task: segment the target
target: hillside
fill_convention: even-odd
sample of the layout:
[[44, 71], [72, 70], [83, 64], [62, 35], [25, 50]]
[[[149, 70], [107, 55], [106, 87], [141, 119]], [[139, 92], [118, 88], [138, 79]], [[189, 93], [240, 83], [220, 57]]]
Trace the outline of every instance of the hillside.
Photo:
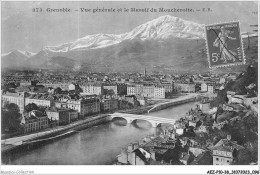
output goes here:
[[28, 59], [34, 54], [26, 51], [15, 50], [11, 52], [6, 54], [2, 55], [1, 60], [1, 68], [13, 68], [20, 67], [24, 66], [24, 64], [26, 61]]
[[72, 70], [70, 69], [78, 70], [80, 67], [80, 65], [75, 61], [65, 57], [61, 57], [59, 56], [57, 57], [53, 57], [51, 58], [41, 65], [40, 66], [41, 68], [50, 69], [60, 69], [67, 70], [65, 69]]
[[[63, 68], [76, 70], [106, 72], [138, 72], [143, 71], [145, 67], [149, 72], [154, 71], [161, 71], [171, 73], [201, 73], [209, 71], [208, 64], [204, 32], [203, 25], [195, 23], [190, 21], [186, 21], [176, 17], [166, 15], [147, 22], [126, 33], [117, 35], [113, 34], [102, 34], [88, 35], [75, 41], [55, 46], [46, 46], [36, 54], [28, 57], [24, 55], [8, 58], [10, 63], [5, 65], [8, 67], [15, 63], [16, 67], [41, 68], [54, 69]], [[257, 60], [258, 54], [256, 46], [258, 37], [251, 37], [249, 50], [247, 47], [247, 38], [243, 38], [247, 65]], [[247, 66], [243, 65], [209, 70], [215, 73], [240, 72], [245, 70]], [[77, 66], [70, 66], [66, 65], [67, 59], [75, 61], [71, 65]], [[63, 65], [62, 57], [65, 60]], [[7, 58], [2, 57], [2, 61]], [[59, 59], [56, 63], [54, 59]]]

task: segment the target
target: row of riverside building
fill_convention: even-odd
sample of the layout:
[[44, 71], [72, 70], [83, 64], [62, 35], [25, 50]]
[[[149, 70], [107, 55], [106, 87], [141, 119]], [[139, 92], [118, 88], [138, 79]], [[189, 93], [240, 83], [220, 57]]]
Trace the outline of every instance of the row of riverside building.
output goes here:
[[[23, 132], [25, 133], [37, 131], [50, 127], [68, 124], [79, 119], [79, 118], [83, 118], [100, 112], [100, 100], [97, 98], [73, 98], [73, 96], [67, 95], [62, 95], [40, 94], [30, 94], [26, 92], [18, 92], [14, 93], [6, 92], [2, 94], [2, 106], [7, 103], [14, 103], [19, 107], [22, 118], [21, 124], [23, 124]], [[39, 107], [45, 107], [45, 113], [38, 110], [34, 110], [26, 113], [25, 106], [32, 103], [37, 105]]]
[[[178, 90], [181, 92], [192, 93], [196, 92], [194, 83], [190, 83], [176, 82], [172, 83], [166, 82], [168, 83], [154, 84], [122, 84], [124, 83], [116, 84], [88, 83], [80, 85], [68, 84], [67, 87], [62, 86], [62, 89], [74, 90], [77, 86], [82, 88], [82, 95], [103, 95], [105, 90], [112, 90], [116, 96], [119, 95], [138, 96], [152, 98], [165, 98], [165, 94]], [[2, 93], [2, 101], [7, 101], [10, 103], [14, 103], [18, 105], [22, 113], [24, 108], [27, 104], [34, 103], [40, 106], [44, 106], [49, 107], [54, 106], [71, 108], [79, 111], [80, 115], [84, 116], [84, 115], [90, 111], [94, 113], [98, 112], [100, 106], [96, 104], [97, 102], [96, 98], [90, 99], [71, 99], [67, 96], [54, 96], [50, 94], [33, 94], [25, 95], [25, 92], [10, 93], [6, 92], [7, 93]], [[200, 92], [206, 92], [215, 93], [216, 87], [215, 83], [209, 82], [203, 82], [199, 88]], [[55, 88], [58, 86], [55, 84], [44, 84], [45, 87]], [[110, 99], [106, 101], [111, 101]]]
[[157, 83], [144, 83], [122, 84], [118, 84], [102, 85], [100, 82], [99, 84], [95, 83], [89, 83], [81, 85], [83, 92], [83, 94], [87, 94], [89, 95], [91, 94], [102, 95], [105, 89], [113, 90], [115, 94], [120, 94], [119, 92], [127, 92], [123, 94], [132, 95], [145, 97], [152, 98], [165, 98], [167, 93], [172, 93], [173, 91], [178, 92], [188, 93], [203, 92], [215, 93], [216, 87], [216, 83], [214, 82], [205, 82], [199, 83], [199, 89], [196, 89], [196, 83], [180, 82], [177, 81], [173, 83], [171, 82]]
[[[208, 82], [204, 81], [200, 82], [192, 82], [194, 83], [183, 81], [178, 81], [173, 82], [166, 82], [154, 83], [150, 82], [130, 83], [127, 84], [123, 83], [119, 83], [89, 82], [80, 84], [62, 83], [61, 84], [57, 83], [39, 83], [46, 87], [56, 88], [59, 87], [63, 90], [74, 90], [78, 87], [82, 88], [81, 94], [86, 95], [105, 95], [107, 90], [112, 91], [116, 95], [132, 95], [145, 97], [150, 98], [166, 98], [166, 93], [178, 92], [187, 93], [204, 92], [215, 93], [216, 89], [216, 82]], [[20, 85], [31, 85], [28, 81], [26, 84], [22, 83]]]
[[[55, 94], [53, 90], [60, 85], [56, 83], [46, 83], [42, 84], [48, 89], [49, 88], [48, 92], [43, 93], [27, 92], [19, 92], [19, 90], [15, 93], [6, 92], [2, 91], [2, 106], [5, 102], [17, 104], [20, 110], [20, 113], [23, 114], [26, 105], [34, 103], [35, 105], [47, 108], [46, 113], [49, 120], [53, 125], [57, 125], [69, 123], [74, 120], [102, 112], [109, 112], [127, 108], [126, 101], [134, 106], [146, 104], [146, 98], [165, 98], [167, 93], [179, 90], [180, 92], [191, 93], [196, 92], [195, 83], [179, 82], [170, 83], [172, 82], [154, 83], [134, 83], [130, 84], [118, 83], [100, 83], [96, 82], [94, 83], [76, 84], [66, 83], [59, 87], [64, 90], [75, 91], [78, 87], [82, 89], [81, 94], [77, 96], [60, 94]], [[200, 91], [214, 93], [215, 84], [211, 83], [201, 83]], [[35, 131], [36, 125], [29, 124], [31, 129], [27, 129], [27, 131]], [[36, 86], [36, 84], [20, 84], [20, 86], [31, 87]], [[113, 92], [111, 97], [104, 92], [108, 90]], [[28, 120], [30, 117], [26, 116]], [[34, 121], [38, 121], [35, 118]]]
[[[68, 124], [79, 119], [87, 117], [102, 112], [111, 112], [115, 111], [119, 109], [124, 109], [125, 102], [133, 106], [141, 105], [137, 102], [137, 98], [134, 96], [122, 96], [118, 98], [114, 98], [110, 96], [103, 98], [91, 96], [76, 95], [50, 94], [30, 94], [26, 92], [18, 92], [12, 93], [8, 91], [2, 94], [2, 104], [3, 108], [6, 103], [12, 103], [16, 104], [19, 108], [23, 118], [22, 123], [24, 126], [24, 132], [30, 132], [37, 131], [48, 127], [45, 125], [54, 126]], [[25, 107], [29, 104], [35, 104], [39, 107], [44, 107], [45, 111], [42, 115], [37, 109], [36, 111], [27, 113]]]
[[83, 117], [89, 115], [97, 113], [101, 112], [100, 111], [100, 99], [92, 97], [93, 98], [79, 98], [68, 95], [61, 95], [39, 94], [31, 94], [24, 92], [20, 92], [14, 93], [6, 92], [2, 94], [2, 104], [5, 104], [5, 102], [17, 104], [20, 110], [20, 113], [23, 113], [26, 105], [33, 103], [37, 105], [37, 106], [48, 107], [52, 107], [63, 108], [72, 109], [76, 111], [80, 114], [78, 115]]

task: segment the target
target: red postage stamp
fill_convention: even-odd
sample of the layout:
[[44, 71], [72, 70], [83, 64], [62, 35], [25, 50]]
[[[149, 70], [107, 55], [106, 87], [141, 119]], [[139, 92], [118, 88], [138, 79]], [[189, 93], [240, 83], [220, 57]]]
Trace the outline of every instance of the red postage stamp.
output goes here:
[[231, 66], [236, 65], [245, 64], [245, 60], [242, 39], [240, 33], [240, 31], [239, 22], [230, 22], [228, 23], [222, 23], [210, 25], [206, 25], [205, 27], [206, 35], [206, 40], [208, 56], [209, 66], [211, 68], [218, 67]]

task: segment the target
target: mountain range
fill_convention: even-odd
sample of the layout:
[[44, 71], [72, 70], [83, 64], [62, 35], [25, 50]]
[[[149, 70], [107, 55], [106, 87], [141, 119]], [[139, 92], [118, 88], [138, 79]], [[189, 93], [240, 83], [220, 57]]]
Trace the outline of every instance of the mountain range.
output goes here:
[[24, 52], [16, 50], [8, 54], [2, 55], [2, 68], [9, 67], [26, 67], [35, 68], [58, 69], [86, 70], [91, 71], [142, 71], [145, 67], [151, 70], [158, 69], [163, 69], [172, 71], [177, 70], [207, 70], [208, 65], [206, 55], [204, 25], [182, 19], [174, 16], [167, 15], [160, 17], [136, 27], [128, 33], [118, 34], [102, 34], [88, 35], [75, 41], [62, 44], [58, 46], [45, 46], [42, 50], [35, 54], [28, 52]]
[[29, 58], [37, 54], [31, 52], [18, 50], [14, 50], [14, 51], [4, 54], [0, 55], [2, 56], [1, 63], [2, 67], [19, 67], [23, 65]]

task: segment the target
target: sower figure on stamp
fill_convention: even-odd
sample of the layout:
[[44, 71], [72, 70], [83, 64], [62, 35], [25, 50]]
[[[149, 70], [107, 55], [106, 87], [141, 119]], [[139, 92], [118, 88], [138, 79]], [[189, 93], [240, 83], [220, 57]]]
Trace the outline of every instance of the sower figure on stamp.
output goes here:
[[236, 40], [237, 39], [230, 36], [228, 35], [231, 33], [228, 29], [227, 31], [223, 25], [220, 29], [221, 29], [221, 31], [216, 39], [213, 43], [214, 48], [215, 47], [219, 47], [220, 49], [220, 60], [223, 60], [223, 63], [227, 63], [227, 60], [233, 60], [234, 63], [236, 60], [235, 55], [236, 57], [236, 53], [230, 50], [228, 50], [227, 45], [227, 41], [228, 39], [232, 40]]

